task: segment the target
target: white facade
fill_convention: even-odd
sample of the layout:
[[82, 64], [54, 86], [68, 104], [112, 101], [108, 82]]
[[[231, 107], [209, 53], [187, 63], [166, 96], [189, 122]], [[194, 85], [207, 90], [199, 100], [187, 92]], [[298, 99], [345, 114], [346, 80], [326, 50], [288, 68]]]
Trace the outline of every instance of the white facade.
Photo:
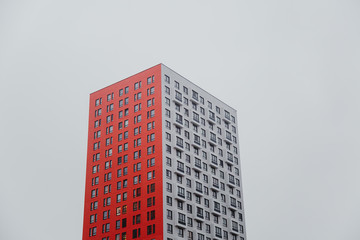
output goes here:
[[242, 191], [236, 110], [232, 108], [162, 64], [162, 123], [163, 133], [162, 137], [163, 161], [163, 194], [164, 240], [186, 239], [203, 240], [217, 239], [242, 240], [246, 239], [243, 204]]

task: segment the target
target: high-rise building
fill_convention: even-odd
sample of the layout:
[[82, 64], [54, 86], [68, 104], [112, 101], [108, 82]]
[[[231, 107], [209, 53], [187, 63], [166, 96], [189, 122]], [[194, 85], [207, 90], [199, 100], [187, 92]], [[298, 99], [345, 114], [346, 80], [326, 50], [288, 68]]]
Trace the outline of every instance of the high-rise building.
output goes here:
[[235, 110], [164, 65], [160, 64], [90, 94], [90, 106], [83, 234], [83, 240], [123, 240], [128, 239], [155, 240], [213, 240], [217, 239], [246, 240], [240, 168], [237, 120]]

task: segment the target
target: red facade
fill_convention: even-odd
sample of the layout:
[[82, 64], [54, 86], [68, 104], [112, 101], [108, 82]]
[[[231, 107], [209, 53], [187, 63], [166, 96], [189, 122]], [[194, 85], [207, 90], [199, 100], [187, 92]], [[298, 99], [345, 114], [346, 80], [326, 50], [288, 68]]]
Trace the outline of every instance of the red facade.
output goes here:
[[146, 239], [163, 239], [162, 166], [161, 133], [161, 64], [90, 94], [88, 143], [86, 177], [83, 234], [83, 240]]

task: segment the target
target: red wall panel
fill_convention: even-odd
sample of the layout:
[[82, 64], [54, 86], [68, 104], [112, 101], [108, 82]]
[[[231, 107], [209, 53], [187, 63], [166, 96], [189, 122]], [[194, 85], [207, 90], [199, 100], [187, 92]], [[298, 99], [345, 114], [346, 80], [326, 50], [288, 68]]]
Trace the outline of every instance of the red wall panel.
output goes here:
[[[141, 236], [136, 239], [162, 239], [163, 235], [162, 168], [162, 146], [161, 105], [161, 65], [157, 65], [151, 68], [90, 94], [89, 122], [86, 179], [83, 233], [83, 240], [90, 239], [102, 239], [107, 236], [111, 240], [115, 239], [116, 234], [120, 234], [120, 240], [122, 233], [126, 232], [127, 239], [132, 239], [132, 233], [133, 229], [141, 228]], [[124, 218], [128, 219], [126, 228], [115, 229], [116, 221]], [[116, 202], [117, 194], [127, 192], [129, 193], [126, 201]], [[125, 176], [117, 177], [117, 170], [128, 166], [128, 174]], [[126, 180], [128, 181], [128, 186], [117, 191], [117, 182]], [[118, 142], [118, 134], [128, 131], [128, 139]], [[128, 162], [118, 165], [118, 157], [128, 154]], [[133, 212], [133, 202], [141, 200], [141, 210]], [[147, 226], [155, 223], [155, 233], [147, 236]], [[127, 213], [116, 215], [116, 208], [127, 206]], [[147, 185], [155, 183], [155, 192], [147, 195]], [[147, 221], [147, 212], [155, 209], [155, 219]], [[118, 145], [128, 143], [128, 150], [118, 153]], [[133, 225], [133, 216], [141, 213], [141, 220], [139, 224]], [[126, 109], [129, 108], [129, 115], [119, 119], [119, 111]], [[137, 172], [133, 173], [133, 164], [141, 161], [141, 170]], [[129, 98], [129, 104], [119, 108], [119, 100], [127, 98]], [[155, 179], [147, 180], [147, 172], [155, 169]], [[141, 175], [141, 183], [133, 186], [133, 177], [137, 175]], [[141, 196], [133, 198], [133, 189], [141, 187]], [[147, 208], [147, 198], [155, 197], [155, 205]], [[128, 127], [119, 130], [118, 127], [119, 122], [123, 122], [129, 120]], [[155, 129], [147, 131], [147, 122], [155, 121]], [[155, 132], [155, 141], [147, 143], [147, 135]], [[155, 145], [155, 153], [147, 156], [147, 147]], [[151, 158], [155, 158], [155, 166], [147, 168], [147, 160]], [[109, 232], [102, 233], [103, 224], [111, 223]], [[119, 97], [119, 90], [129, 86], [129, 92]], [[147, 99], [155, 98], [155, 106], [147, 107]], [[133, 157], [134, 151], [141, 150], [141, 158], [134, 160]], [[104, 198], [112, 197], [110, 206], [103, 206]], [[110, 209], [110, 218], [103, 221], [103, 212]], [[98, 209], [90, 211], [91, 203], [98, 200]], [[141, 138], [141, 146], [134, 148], [134, 139]], [[104, 195], [104, 186], [111, 184], [111, 192]], [[155, 111], [155, 116], [151, 118], [147, 119], [147, 112], [154, 109]], [[141, 103], [142, 107], [140, 111], [134, 113], [134, 105]], [[96, 236], [89, 236], [90, 229], [97, 227], [97, 231]], [[97, 213], [97, 221], [94, 223], [90, 223], [90, 216]], [[141, 126], [141, 134], [134, 136], [134, 128]], [[91, 191], [98, 188], [98, 197], [91, 198]], [[140, 100], [134, 101], [134, 94], [141, 92], [142, 96]], [[141, 123], [134, 123], [134, 117], [141, 114]], [[105, 170], [105, 162], [112, 160], [112, 167]], [[111, 172], [112, 176], [110, 181], [105, 181], [104, 175]], [[99, 183], [93, 186], [91, 180], [96, 177], [99, 177]], [[147, 85], [147, 79], [154, 75], [154, 83]], [[141, 88], [134, 90], [134, 83], [141, 81]], [[106, 135], [106, 128], [113, 125], [113, 132]], [[101, 130], [101, 137], [94, 139], [94, 132]], [[148, 96], [147, 92], [151, 87], [155, 87], [154, 94]], [[99, 172], [93, 174], [92, 170], [95, 165], [99, 165]], [[95, 100], [102, 98], [102, 104], [95, 107]], [[100, 152], [100, 159], [93, 161], [93, 155]], [[106, 122], [106, 117], [113, 114], [113, 120], [109, 123]], [[105, 146], [106, 139], [112, 137], [112, 144]], [[100, 148], [95, 151], [93, 147], [96, 142], [100, 142]], [[95, 128], [94, 122], [101, 119], [101, 126]], [[105, 152], [112, 148], [112, 156], [106, 157]], [[113, 110], [107, 113], [107, 106], [113, 103]], [[107, 95], [113, 93], [113, 99], [107, 102]], [[95, 116], [95, 111], [102, 108], [100, 116]]]

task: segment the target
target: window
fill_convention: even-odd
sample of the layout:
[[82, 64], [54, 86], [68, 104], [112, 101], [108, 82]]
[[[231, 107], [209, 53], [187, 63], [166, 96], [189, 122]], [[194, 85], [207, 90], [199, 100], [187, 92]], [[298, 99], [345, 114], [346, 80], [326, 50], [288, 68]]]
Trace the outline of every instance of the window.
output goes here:
[[101, 108], [97, 109], [99, 110], [95, 110], [95, 117], [100, 116], [101, 116]]
[[155, 183], [148, 185], [147, 186], [147, 193], [151, 193], [155, 192]]
[[182, 148], [183, 146], [183, 139], [179, 137], [176, 137], [176, 145]]
[[170, 95], [170, 88], [166, 86], [165, 85], [165, 90], [166, 94]]
[[148, 100], [147, 101], [147, 107], [149, 107], [155, 105], [155, 99], [153, 98]]
[[177, 170], [181, 171], [179, 172], [184, 172], [184, 163], [179, 161], [177, 161]]
[[[118, 153], [121, 153], [123, 150], [123, 145], [118, 145]], [[122, 137], [122, 134], [119, 134], [119, 138]]]
[[177, 201], [177, 205], [178, 209], [183, 210], [183, 205], [184, 205], [182, 201]]
[[110, 218], [110, 210], [105, 210], [107, 211], [103, 211], [103, 220], [105, 220], [109, 218]]
[[111, 123], [109, 122], [113, 121], [113, 114], [109, 115], [106, 117], [106, 123]]
[[151, 197], [147, 199], [147, 207], [150, 207], [155, 205], [155, 197]]
[[[115, 105], [111, 104], [109, 105], [107, 105], [107, 112], [109, 112], [113, 110], [113, 106]], [[99, 109], [100, 111], [100, 116], [101, 114], [101, 109]]]
[[[110, 126], [106, 128], [106, 134], [109, 134], [113, 132], [113, 126]], [[99, 130], [99, 138], [101, 133]]]
[[[122, 141], [123, 137], [123, 134], [121, 133], [119, 134], [118, 135], [118, 141]], [[119, 152], [123, 151], [122, 150], [122, 148], [121, 150], [119, 145], [118, 153]]]
[[147, 180], [150, 180], [155, 178], [155, 170], [148, 172], [147, 175]]
[[94, 150], [96, 150], [100, 148], [100, 142], [96, 142], [95, 144], [94, 142], [93, 149]]
[[147, 226], [147, 235], [151, 235], [151, 234], [155, 233], [155, 224]]
[[166, 199], [167, 205], [172, 206], [172, 198], [169, 196], [167, 196]]
[[155, 90], [155, 87], [150, 87], [152, 88], [147, 89], [147, 95], [150, 96], [148, 95], [153, 95]]
[[204, 103], [204, 98], [200, 96], [200, 101], [203, 105]]
[[171, 210], [167, 210], [166, 216], [167, 214], [167, 219], [172, 220], [173, 218], [173, 212]]
[[99, 183], [99, 177], [94, 177], [96, 178], [92, 178], [92, 186], [100, 184]]
[[166, 151], [167, 153], [171, 153], [171, 146], [167, 145], [166, 146]]
[[98, 98], [100, 99], [96, 99], [95, 102], [95, 106], [98, 106], [102, 104], [102, 98]]
[[90, 206], [90, 210], [92, 211], [98, 209], [98, 201], [94, 201], [96, 202], [92, 202]]
[[112, 142], [113, 138], [111, 136], [110, 138], [106, 138], [105, 145], [107, 146], [111, 144], [112, 144]]
[[154, 76], [149, 77], [147, 79], [147, 83], [148, 85], [152, 83], [154, 83]]
[[140, 92], [136, 94], [134, 94], [134, 101], [140, 100], [141, 98], [141, 92]]
[[134, 84], [134, 90], [136, 90], [140, 88], [141, 88], [141, 81], [137, 82]]
[[187, 105], [188, 105], [188, 99], [184, 97], [184, 104]]
[[89, 231], [89, 236], [96, 236], [97, 228], [98, 227], [92, 227], [94, 228], [90, 228]]
[[94, 167], [93, 165], [92, 172], [92, 173], [96, 173], [99, 172], [100, 168], [100, 166], [99, 165], [95, 165]]
[[173, 234], [173, 225], [169, 224], [167, 224], [167, 231], [169, 234]]
[[139, 104], [134, 105], [134, 112], [137, 112], [141, 110], [141, 103]]
[[135, 160], [141, 157], [141, 150], [137, 151], [135, 151], [133, 156], [134, 160]]
[[193, 90], [192, 93], [192, 98], [196, 100], [198, 100], [198, 93], [197, 92]]
[[134, 164], [133, 165], [133, 171], [136, 172], [141, 170], [141, 162]]
[[156, 219], [155, 218], [155, 210], [153, 210], [148, 212], [147, 213], [147, 221], [152, 220]]
[[151, 155], [151, 154], [155, 153], [155, 145], [151, 146], [150, 145], [147, 149], [147, 155]]
[[113, 93], [109, 94], [107, 96], [107, 101], [111, 101], [113, 99], [114, 95]]
[[172, 177], [172, 172], [170, 170], [166, 170], [166, 178], [170, 179], [171, 181]]
[[104, 188], [104, 194], [107, 194], [111, 192], [111, 184], [107, 185], [105, 185]]
[[134, 128], [134, 136], [135, 136], [141, 133], [141, 126], [139, 127]]
[[111, 179], [112, 174], [110, 171], [109, 173], [105, 173], [104, 178], [104, 182], [112, 180]]
[[105, 169], [108, 169], [112, 167], [112, 160], [108, 161], [106, 161], [105, 164]]
[[155, 116], [155, 110], [154, 109], [152, 110], [147, 112], [147, 118], [151, 118]]
[[167, 157], [166, 160], [166, 165], [171, 167], [172, 165], [172, 163], [171, 158]]
[[170, 183], [166, 183], [166, 190], [171, 193], [172, 191], [172, 185]]
[[166, 135], [166, 140], [171, 142], [171, 134], [167, 132], [165, 133]]
[[179, 186], [178, 187], [178, 196], [179, 196], [183, 198], [185, 198], [185, 189]]
[[136, 230], [135, 228], [132, 232], [132, 237], [133, 239], [141, 237], [140, 236], [140, 230], [142, 229], [138, 228]]
[[[101, 130], [97, 130], [99, 131], [94, 132], [94, 139], [102, 137], [101, 136]], [[108, 129], [107, 127], [107, 131], [108, 133]]]
[[94, 124], [94, 128], [96, 128], [100, 126], [101, 126], [101, 119], [97, 120], [96, 120]]
[[175, 92], [175, 99], [181, 102], [182, 102], [182, 94], [180, 92], [176, 91]]
[[93, 155], [93, 162], [98, 161], [100, 158], [100, 153], [97, 153]]
[[166, 128], [171, 129], [171, 123], [169, 121], [165, 121], [166, 125]]
[[220, 238], [222, 237], [222, 232], [221, 228], [215, 226], [215, 235]]
[[175, 81], [174, 80], [175, 84], [175, 88], [178, 89], [180, 88], [179, 82]]
[[148, 159], [147, 162], [147, 167], [150, 167], [155, 166], [155, 158], [150, 158], [152, 159]]
[[133, 198], [140, 197], [141, 195], [141, 188], [139, 187], [140, 188], [133, 189]]
[[166, 109], [165, 110], [165, 115], [170, 118], [171, 117], [170, 112], [170, 110]]

